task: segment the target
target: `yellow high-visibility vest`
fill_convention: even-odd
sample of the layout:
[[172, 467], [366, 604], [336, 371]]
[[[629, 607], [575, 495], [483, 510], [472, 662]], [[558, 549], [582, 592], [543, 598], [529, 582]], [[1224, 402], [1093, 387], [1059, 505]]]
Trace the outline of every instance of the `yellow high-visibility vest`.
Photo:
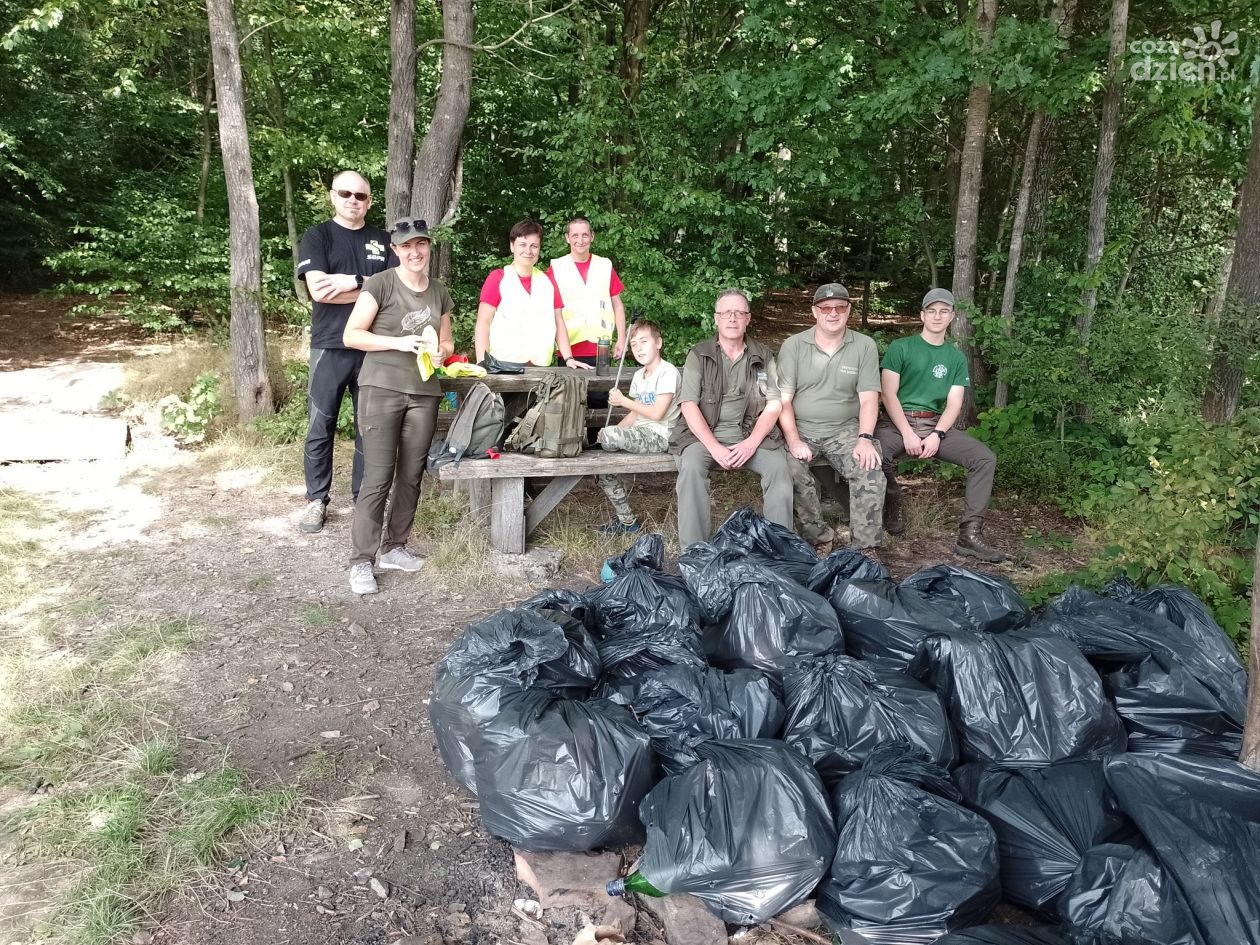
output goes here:
[[563, 314], [568, 332], [570, 345], [586, 342], [597, 342], [600, 337], [613, 338], [615, 322], [610, 296], [612, 265], [608, 258], [592, 254], [587, 278], [584, 282], [570, 253], [552, 261], [552, 268], [563, 302]]
[[489, 338], [489, 354], [502, 361], [548, 366], [552, 363], [556, 341], [556, 329], [553, 285], [544, 272], [533, 269], [530, 291], [526, 292], [521, 279], [510, 265], [505, 267], [500, 287], [501, 301], [491, 322]]

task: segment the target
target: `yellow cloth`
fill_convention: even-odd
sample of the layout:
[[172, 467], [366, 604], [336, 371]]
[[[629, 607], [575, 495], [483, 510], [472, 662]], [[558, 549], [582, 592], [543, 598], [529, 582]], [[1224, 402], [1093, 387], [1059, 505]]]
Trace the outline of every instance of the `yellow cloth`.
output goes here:
[[485, 368], [475, 364], [459, 362], [444, 366], [441, 370], [444, 375], [451, 378], [466, 377], [480, 378], [486, 376], [487, 372]]
[[430, 324], [424, 328], [420, 335], [421, 347], [417, 353], [418, 367], [422, 381], [427, 381], [432, 377], [436, 369], [434, 362], [434, 357], [439, 350], [438, 335]]

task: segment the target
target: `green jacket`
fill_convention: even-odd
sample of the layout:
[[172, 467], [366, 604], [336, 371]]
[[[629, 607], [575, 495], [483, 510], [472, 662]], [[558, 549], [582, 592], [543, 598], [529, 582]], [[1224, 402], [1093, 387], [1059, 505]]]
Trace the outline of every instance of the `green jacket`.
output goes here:
[[[717, 426], [726, 389], [725, 360], [715, 336], [699, 343], [691, 350], [701, 359], [701, 374], [698, 406], [704, 419], [711, 430]], [[767, 399], [758, 383], [758, 375], [766, 371], [773, 355], [768, 347], [746, 336], [743, 365], [748, 373], [744, 413], [740, 426], [745, 436], [750, 434], [767, 404]], [[676, 454], [699, 440], [681, 415], [670, 431], [670, 452]], [[764, 440], [763, 445], [773, 448], [780, 447], [780, 433], [776, 424]]]

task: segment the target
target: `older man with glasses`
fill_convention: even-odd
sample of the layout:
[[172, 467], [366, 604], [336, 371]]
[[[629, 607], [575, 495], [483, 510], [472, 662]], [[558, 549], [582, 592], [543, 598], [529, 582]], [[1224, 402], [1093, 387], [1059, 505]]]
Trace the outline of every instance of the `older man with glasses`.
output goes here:
[[792, 525], [792, 481], [776, 427], [780, 411], [780, 396], [774, 359], [770, 348], [746, 336], [751, 314], [749, 299], [740, 290], [728, 289], [719, 294], [715, 307], [716, 336], [693, 346], [686, 359], [679, 396], [681, 416], [671, 427], [670, 446], [677, 463], [678, 536], [681, 548], [708, 538], [711, 532], [710, 473], [714, 466], [730, 470], [747, 467], [761, 477], [764, 517], [790, 529]]
[[877, 560], [877, 548], [883, 540], [882, 515], [886, 481], [881, 468], [881, 452], [873, 434], [879, 414], [880, 390], [879, 357], [874, 340], [847, 327], [851, 304], [846, 286], [830, 282], [814, 292], [812, 310], [816, 326], [789, 337], [780, 348], [778, 363], [782, 408], [779, 420], [789, 455], [794, 488], [794, 509], [800, 535], [812, 543], [821, 556], [831, 552], [835, 531], [824, 521], [818, 489], [809, 465], [815, 457], [822, 457], [849, 483], [850, 546]]
[[332, 480], [333, 443], [341, 404], [347, 390], [356, 409], [356, 434], [351, 486], [353, 497], [357, 499], [363, 475], [363, 446], [357, 427], [358, 378], [365, 352], [350, 349], [342, 342], [346, 324], [366, 278], [397, 265], [398, 259], [389, 252], [390, 236], [382, 229], [365, 223], [372, 202], [370, 185], [360, 174], [346, 170], [334, 176], [329, 193], [334, 217], [308, 229], [301, 239], [297, 274], [304, 279], [313, 303], [308, 384], [308, 431], [303, 452], [307, 507], [299, 520], [302, 532], [315, 533], [323, 528]]

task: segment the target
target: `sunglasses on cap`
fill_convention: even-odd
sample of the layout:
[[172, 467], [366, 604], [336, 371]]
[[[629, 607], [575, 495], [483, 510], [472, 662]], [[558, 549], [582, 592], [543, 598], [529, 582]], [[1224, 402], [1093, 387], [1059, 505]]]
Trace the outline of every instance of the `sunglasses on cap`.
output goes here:
[[405, 220], [396, 222], [390, 231], [390, 234], [415, 232], [419, 235], [426, 236], [428, 235], [426, 219], [414, 219], [412, 220]]
[[367, 202], [370, 198], [370, 193], [338, 189], [332, 191], [342, 199], [349, 199], [352, 197], [361, 202]]

